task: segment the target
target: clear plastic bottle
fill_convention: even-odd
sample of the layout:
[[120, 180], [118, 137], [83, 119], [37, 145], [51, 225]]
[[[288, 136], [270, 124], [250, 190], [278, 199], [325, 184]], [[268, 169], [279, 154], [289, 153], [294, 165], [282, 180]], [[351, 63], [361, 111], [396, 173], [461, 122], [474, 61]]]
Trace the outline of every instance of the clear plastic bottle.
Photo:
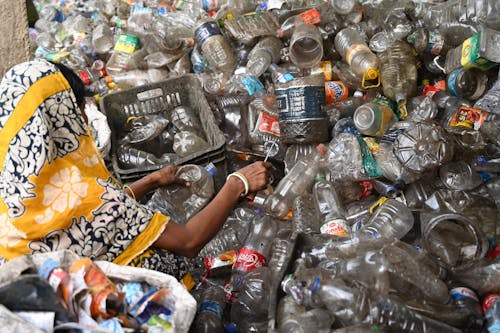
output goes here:
[[182, 157], [186, 157], [192, 154], [206, 150], [210, 148], [209, 143], [195, 133], [190, 131], [181, 131], [174, 134], [173, 145], [173, 150], [178, 156]]
[[297, 333], [320, 332], [325, 330], [329, 330], [334, 321], [334, 317], [330, 315], [328, 311], [324, 309], [316, 308], [317, 309], [312, 309], [300, 314], [289, 314], [284, 318], [283, 322], [280, 326], [279, 333]]
[[486, 321], [486, 327], [489, 333], [497, 332], [500, 328], [500, 294], [494, 293], [488, 295], [484, 298], [482, 306]]
[[288, 174], [295, 164], [300, 160], [304, 158], [315, 151], [316, 144], [293, 144], [288, 146], [284, 159], [285, 167], [285, 173]]
[[224, 289], [217, 286], [210, 286], [203, 290], [199, 303], [198, 310], [191, 327], [192, 332], [197, 333], [221, 333], [224, 331], [223, 316], [225, 305], [225, 297], [226, 297]]
[[319, 170], [324, 167], [324, 156], [326, 152], [326, 148], [322, 145], [317, 147], [315, 152], [308, 156], [308, 158], [299, 160], [286, 176], [282, 179], [275, 189], [275, 191], [265, 200], [265, 209], [267, 213], [278, 218], [284, 218], [290, 211], [294, 199], [312, 186], [315, 177]]
[[277, 223], [272, 217], [266, 215], [256, 217], [250, 227], [250, 231], [245, 241], [244, 245], [239, 251], [237, 259], [233, 266], [233, 271], [231, 279], [234, 288], [239, 289], [241, 285], [243, 277], [249, 272], [257, 268], [265, 265], [269, 259], [271, 252], [272, 242], [275, 237], [278, 228]]
[[154, 69], [140, 70], [136, 69], [130, 71], [113, 74], [106, 77], [107, 83], [113, 83], [119, 87], [125, 89], [162, 81], [168, 78], [169, 72], [165, 70], [158, 69]]
[[248, 104], [247, 122], [248, 134], [250, 143], [252, 146], [252, 150], [261, 153], [266, 153], [265, 148], [266, 142], [274, 142], [279, 150], [277, 153], [284, 152], [284, 148], [280, 141], [280, 131], [278, 115], [275, 104], [275, 100], [273, 95], [266, 95], [255, 99]]
[[313, 198], [315, 205], [317, 216], [319, 217], [321, 225], [320, 229], [321, 233], [329, 234], [341, 238], [345, 238], [350, 236], [351, 232], [345, 218], [345, 211], [342, 203], [335, 189], [335, 184], [327, 180], [323, 177], [325, 176], [317, 175], [316, 182], [313, 187]]
[[497, 78], [495, 82], [491, 88], [479, 99], [478, 99], [474, 105], [474, 108], [478, 108], [489, 112], [495, 114], [500, 115], [500, 71], [499, 69]]
[[335, 38], [335, 47], [342, 57], [350, 66], [353, 71], [359, 78], [363, 78], [363, 81], [368, 80], [375, 80], [379, 75], [378, 69], [379, 65], [379, 61], [376, 55], [369, 49], [361, 35], [356, 30], [349, 28], [345, 28], [338, 33]]
[[278, 37], [283, 38], [287, 38], [291, 37], [295, 30], [297, 26], [302, 24], [311, 25], [325, 24], [330, 22], [334, 20], [336, 15], [332, 6], [328, 3], [323, 3], [323, 4], [307, 10], [297, 15], [289, 17], [290, 18], [286, 19], [276, 33]]
[[414, 221], [413, 215], [409, 208], [405, 204], [393, 199], [388, 199], [376, 210], [366, 225], [365, 225], [358, 231], [358, 235], [363, 235], [375, 238], [381, 237], [386, 238], [396, 238], [400, 239], [406, 235], [413, 227]]
[[447, 187], [453, 190], [470, 190], [475, 188], [482, 184], [483, 180], [480, 174], [476, 170], [473, 164], [462, 160], [460, 161], [452, 162], [442, 166], [439, 171], [439, 175], [442, 183]]
[[407, 41], [414, 45], [415, 50], [420, 53], [427, 52], [436, 56], [442, 54], [446, 54], [450, 46], [446, 42], [444, 36], [436, 29], [418, 28], [413, 34], [408, 37]]
[[451, 95], [461, 98], [464, 98], [470, 101], [474, 101], [478, 99], [485, 93], [488, 79], [486, 74], [482, 71], [473, 68], [469, 69], [462, 68], [458, 68], [450, 73], [447, 78], [447, 84], [448, 90]]
[[396, 120], [396, 118], [391, 108], [385, 105], [378, 104], [373, 102], [363, 104], [363, 105], [357, 108], [353, 116], [354, 123], [356, 127], [361, 134], [369, 136], [382, 137], [386, 131]]
[[446, 55], [445, 67], [445, 71], [448, 75], [454, 70], [463, 66], [467, 68], [474, 67], [484, 70], [494, 67], [495, 63], [485, 58], [483, 53], [480, 49], [481, 37], [482, 33], [478, 33], [467, 39], [460, 45], [448, 51]]
[[117, 159], [121, 166], [125, 169], [129, 169], [142, 168], [150, 166], [154, 166], [156, 167], [174, 163], [178, 158], [173, 154], [166, 153], [159, 157], [151, 153], [131, 147], [130, 145], [121, 145], [117, 150], [116, 155]]
[[107, 23], [102, 23], [95, 27], [92, 33], [92, 43], [97, 53], [102, 54], [108, 54], [111, 50], [115, 44], [114, 35]]
[[185, 106], [178, 106], [171, 111], [170, 116], [171, 121], [174, 126], [180, 131], [188, 131], [192, 132], [196, 134], [201, 138], [205, 138], [204, 130], [199, 117], [193, 109], [189, 107]]
[[280, 58], [280, 53], [283, 46], [281, 42], [278, 38], [272, 36], [268, 36], [261, 39], [253, 48], [248, 55], [248, 61], [246, 65], [246, 69], [248, 74], [256, 77], [259, 77], [266, 72], [271, 64], [279, 62]]
[[197, 22], [194, 33], [194, 37], [197, 44], [199, 44], [202, 51], [212, 69], [222, 72], [227, 78], [232, 73], [236, 65], [236, 59], [231, 47], [222, 35], [217, 23], [210, 18], [203, 18]]
[[415, 96], [417, 97], [410, 98], [407, 104], [408, 117], [406, 119], [410, 121], [419, 122], [433, 119], [437, 116], [438, 112], [438, 108], [436, 103], [431, 97], [425, 96]]
[[320, 222], [316, 215], [315, 207], [314, 202], [311, 195], [307, 191], [294, 200], [292, 206], [292, 216], [293, 222], [297, 231], [305, 233], [320, 233]]
[[268, 321], [268, 306], [273, 285], [271, 271], [268, 267], [258, 267], [245, 275], [242, 281], [237, 295], [237, 299], [231, 306], [230, 319], [236, 326], [239, 332], [264, 332], [262, 328], [267, 329]]
[[106, 64], [107, 71], [110, 75], [114, 75], [122, 72], [127, 70], [127, 64], [132, 55], [138, 48], [140, 43], [138, 37], [134, 35], [130, 34], [123, 34], [118, 36], [118, 38], [116, 42], [111, 56]]
[[323, 40], [319, 31], [316, 26], [303, 23], [299, 23], [295, 28], [290, 40], [289, 53], [290, 59], [294, 64], [300, 68], [311, 68], [317, 66], [320, 62], [323, 56]]
[[395, 41], [387, 50], [379, 54], [380, 64], [380, 72], [384, 95], [389, 98], [396, 101], [400, 107], [401, 117], [406, 118], [407, 114], [406, 109], [406, 100], [410, 97], [416, 96], [417, 80], [417, 70], [415, 57], [412, 54], [412, 50], [409, 44], [403, 41]]
[[277, 307], [276, 314], [276, 319], [277, 327], [279, 332], [284, 331], [281, 333], [290, 332], [286, 329], [286, 325], [289, 320], [291, 320], [293, 324], [295, 321], [295, 317], [305, 312], [306, 312], [306, 307], [298, 304], [295, 302], [294, 298], [288, 295], [286, 295], [280, 299]]
[[290, 240], [284, 238], [276, 237], [273, 241], [271, 251], [271, 255], [269, 260], [268, 267], [272, 267], [272, 274], [274, 280], [281, 278], [282, 274], [285, 273], [285, 269], [286, 269], [290, 259], [289, 252], [292, 250], [293, 244]]
[[322, 280], [317, 277], [310, 277], [303, 281], [284, 281], [282, 284], [284, 290], [287, 294], [292, 293], [296, 290], [295, 295], [303, 295], [300, 303], [308, 305], [323, 305], [344, 324], [357, 323], [364, 322], [370, 324], [383, 324], [398, 332], [421, 332], [436, 333], [443, 332], [458, 333], [462, 331], [448, 325], [421, 315], [411, 310], [405, 306], [390, 299], [374, 294], [369, 293], [365, 288], [353, 288], [349, 286], [341, 279], [336, 279]]

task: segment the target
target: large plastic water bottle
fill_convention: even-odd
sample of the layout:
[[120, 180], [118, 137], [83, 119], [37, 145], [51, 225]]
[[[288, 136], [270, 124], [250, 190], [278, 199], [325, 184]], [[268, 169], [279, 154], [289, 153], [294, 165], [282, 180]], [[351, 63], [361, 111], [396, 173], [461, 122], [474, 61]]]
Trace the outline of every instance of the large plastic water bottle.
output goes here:
[[224, 329], [224, 326], [222, 321], [225, 304], [225, 292], [223, 288], [216, 286], [211, 286], [204, 289], [200, 299], [197, 314], [192, 325], [192, 332], [197, 333], [222, 333]]

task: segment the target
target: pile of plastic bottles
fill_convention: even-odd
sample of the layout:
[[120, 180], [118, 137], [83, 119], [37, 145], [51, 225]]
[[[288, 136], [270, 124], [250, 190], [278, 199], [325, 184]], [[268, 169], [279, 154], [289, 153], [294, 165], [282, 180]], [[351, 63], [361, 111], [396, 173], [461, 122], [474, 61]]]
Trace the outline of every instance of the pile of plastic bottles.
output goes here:
[[[379, 0], [288, 0], [223, 0], [67, 1], [38, 0], [39, 19], [29, 33], [34, 56], [64, 63], [79, 73], [90, 95], [99, 98], [115, 91], [195, 72], [227, 141], [229, 172], [256, 158], [267, 159], [284, 172], [270, 188], [242, 201], [217, 236], [203, 249], [193, 268], [200, 281], [193, 293], [200, 306], [192, 327], [192, 332], [262, 332], [269, 331], [290, 332], [497, 332], [500, 324], [500, 264], [497, 234], [500, 204], [500, 47], [500, 4], [493, 0]], [[206, 196], [198, 194], [196, 209], [200, 209], [214, 192]], [[154, 208], [169, 194], [156, 193]], [[167, 211], [176, 207], [174, 200], [168, 200]], [[162, 163], [140, 155], [148, 164]]]

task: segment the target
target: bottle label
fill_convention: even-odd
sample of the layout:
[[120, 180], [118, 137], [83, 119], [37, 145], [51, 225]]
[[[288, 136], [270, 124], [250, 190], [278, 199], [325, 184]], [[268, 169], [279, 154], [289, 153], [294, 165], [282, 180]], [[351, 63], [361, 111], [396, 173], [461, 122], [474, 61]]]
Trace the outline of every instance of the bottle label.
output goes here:
[[342, 237], [349, 237], [349, 228], [345, 219], [341, 218], [337, 218], [328, 221], [323, 224], [320, 228], [320, 232], [324, 234], [327, 234]]
[[366, 180], [364, 181], [360, 181], [359, 184], [361, 188], [361, 194], [360, 199], [362, 199], [371, 195], [372, 193], [373, 195], [373, 185], [371, 182], [371, 181]]
[[479, 303], [479, 299], [476, 293], [470, 289], [465, 287], [457, 287], [459, 288], [455, 288], [451, 289], [450, 294], [453, 300], [462, 299], [470, 298], [473, 299]]
[[299, 16], [305, 24], [311, 25], [315, 25], [321, 23], [321, 19], [320, 12], [315, 8], [308, 10], [300, 14], [299, 15]]
[[281, 73], [277, 75], [276, 81], [279, 83], [286, 83], [291, 81], [295, 79], [295, 78], [291, 73], [287, 72], [285, 73]]
[[451, 95], [458, 97], [462, 97], [456, 90], [456, 82], [458, 75], [462, 73], [464, 70], [463, 68], [459, 68], [459, 69], [454, 70], [449, 76], [447, 80], [448, 89]]
[[490, 294], [484, 298], [482, 306], [483, 310], [483, 314], [484, 312], [486, 314], [491, 307], [496, 303], [499, 298], [500, 300], [500, 294]]
[[242, 83], [249, 95], [251, 96], [265, 88], [264, 87], [264, 86], [256, 77], [250, 76], [247, 77], [245, 77], [242, 81]]
[[332, 70], [333, 72], [332, 62], [330, 61], [322, 61], [320, 64], [321, 69], [325, 77], [325, 81], [331, 81], [332, 79]]
[[222, 319], [223, 313], [223, 309], [219, 303], [214, 301], [203, 301], [200, 305], [199, 307], [198, 314], [205, 313], [211, 313]]
[[437, 33], [433, 31], [429, 31], [429, 41], [427, 46], [426, 51], [431, 53], [435, 55], [439, 55], [444, 45], [444, 39], [441, 34]]
[[371, 51], [368, 46], [367, 46], [363, 44], [355, 44], [351, 46], [346, 53], [345, 57], [346, 61], [350, 66], [351, 64], [352, 59], [356, 54], [358, 52], [371, 52]]
[[299, 120], [311, 118], [325, 118], [326, 114], [323, 109], [325, 102], [325, 90], [324, 86], [303, 86], [301, 87], [294, 87], [282, 89], [279, 88], [275, 91], [277, 107], [279, 112], [279, 121]]
[[339, 101], [343, 101], [347, 99], [348, 95], [348, 87], [341, 81], [327, 81], [329, 82], [325, 82], [325, 87], [326, 103], [328, 104], [332, 104]]
[[280, 130], [278, 118], [266, 113], [262, 112], [261, 112], [259, 117], [258, 124], [258, 130], [261, 132], [271, 134], [278, 137], [280, 136]]
[[256, 268], [261, 267], [266, 263], [266, 257], [260, 253], [254, 250], [246, 248], [242, 248], [239, 253], [236, 261], [232, 269], [237, 269], [248, 272]]
[[464, 41], [462, 45], [461, 64], [463, 67], [468, 68], [475, 67], [484, 70], [488, 69], [494, 66], [496, 63], [490, 61], [484, 58], [479, 55], [480, 49], [480, 33], [478, 33], [469, 38]]
[[57, 63], [61, 62], [62, 59], [65, 58], [71, 54], [68, 52], [57, 52], [59, 53], [54, 53], [46, 54], [45, 57], [46, 60]]
[[215, 22], [207, 22], [201, 25], [195, 30], [194, 37], [197, 43], [202, 47], [205, 41], [209, 38], [216, 35], [221, 35], [221, 32], [219, 28]]
[[398, 128], [394, 129], [390, 129], [385, 135], [381, 137], [380, 142], [383, 143], [393, 144], [396, 140], [399, 135], [405, 131], [405, 129], [403, 128]]
[[124, 52], [129, 54], [133, 54], [136, 50], [139, 45], [139, 39], [137, 36], [129, 34], [123, 34], [121, 35], [120, 35], [115, 45], [114, 50], [117, 51]]
[[465, 127], [470, 129], [479, 130], [479, 129], [487, 119], [489, 115], [489, 113], [483, 110], [479, 109], [472, 108], [464, 106], [461, 106], [458, 110], [452, 117], [449, 123], [449, 127]]
[[89, 71], [86, 68], [78, 73], [78, 75], [82, 81], [85, 86], [87, 86], [91, 84], [92, 82]]

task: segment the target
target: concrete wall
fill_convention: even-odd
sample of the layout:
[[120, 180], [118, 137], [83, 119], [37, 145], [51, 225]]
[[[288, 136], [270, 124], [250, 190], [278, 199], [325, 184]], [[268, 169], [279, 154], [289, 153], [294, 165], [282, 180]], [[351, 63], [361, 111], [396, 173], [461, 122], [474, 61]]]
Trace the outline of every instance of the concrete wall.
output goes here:
[[28, 22], [26, 12], [26, 4], [25, 0], [0, 0], [0, 77], [3, 77], [6, 70], [19, 63], [29, 60], [29, 51], [28, 36], [27, 32], [28, 28]]

